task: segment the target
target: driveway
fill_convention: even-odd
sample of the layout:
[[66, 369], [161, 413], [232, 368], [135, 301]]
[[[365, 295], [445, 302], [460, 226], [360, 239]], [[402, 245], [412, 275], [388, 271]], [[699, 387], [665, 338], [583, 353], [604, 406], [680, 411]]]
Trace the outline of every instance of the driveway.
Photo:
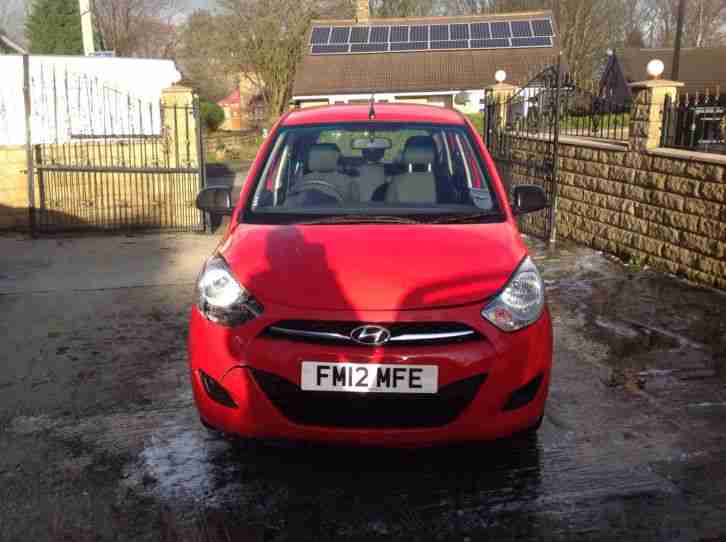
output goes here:
[[546, 279], [556, 334], [556, 356], [550, 402], [538, 440], [415, 451], [360, 450], [274, 443], [236, 444], [210, 436], [199, 424], [192, 404], [185, 355], [186, 325], [197, 269], [217, 243], [217, 237], [197, 235], [149, 235], [30, 240], [20, 237], [0, 237], [0, 501], [0, 531], [2, 540], [221, 540], [227, 541], [384, 540], [726, 540], [726, 295], [644, 270], [626, 268], [590, 250], [562, 243], [553, 249], [531, 242]]

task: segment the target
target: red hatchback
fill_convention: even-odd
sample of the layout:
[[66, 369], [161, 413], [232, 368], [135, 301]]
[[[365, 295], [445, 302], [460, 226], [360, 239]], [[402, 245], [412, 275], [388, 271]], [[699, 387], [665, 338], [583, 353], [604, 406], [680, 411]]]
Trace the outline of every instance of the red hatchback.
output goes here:
[[251, 169], [238, 203], [233, 207], [229, 188], [207, 188], [198, 195], [197, 206], [208, 213], [233, 215], [223, 240], [200, 274], [190, 325], [189, 348], [193, 392], [203, 424], [223, 432], [253, 438], [277, 438], [399, 446], [493, 439], [538, 429], [549, 387], [552, 356], [552, 331], [542, 280], [518, 232], [514, 216], [546, 207], [545, 194], [536, 186], [517, 186], [510, 201], [482, 141], [466, 118], [453, 111], [429, 106], [377, 104], [370, 106], [333, 106], [288, 112], [270, 132]]

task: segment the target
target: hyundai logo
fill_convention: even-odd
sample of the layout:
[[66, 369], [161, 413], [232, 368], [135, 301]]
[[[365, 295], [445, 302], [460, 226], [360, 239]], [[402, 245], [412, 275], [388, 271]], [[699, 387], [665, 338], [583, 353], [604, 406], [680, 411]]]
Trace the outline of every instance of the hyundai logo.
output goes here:
[[351, 339], [357, 343], [372, 346], [377, 346], [385, 344], [391, 337], [390, 331], [380, 326], [374, 325], [365, 325], [355, 328], [350, 334]]

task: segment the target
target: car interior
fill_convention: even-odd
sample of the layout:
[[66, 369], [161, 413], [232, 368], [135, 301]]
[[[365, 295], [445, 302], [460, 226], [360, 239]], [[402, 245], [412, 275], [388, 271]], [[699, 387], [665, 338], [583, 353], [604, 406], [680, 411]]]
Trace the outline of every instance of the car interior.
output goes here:
[[460, 132], [439, 130], [428, 133], [417, 130], [402, 140], [398, 148], [393, 148], [389, 138], [371, 138], [371, 142], [387, 142], [387, 144], [367, 147], [363, 138], [353, 140], [341, 138], [340, 144], [328, 140], [336, 138], [321, 131], [306, 132], [296, 137], [288, 137], [282, 157], [273, 159], [276, 163], [267, 172], [266, 190], [258, 194], [257, 206], [265, 207], [272, 206], [293, 208], [308, 207], [380, 207], [449, 204], [475, 206], [481, 209], [491, 208], [492, 200], [483, 174], [470, 145]]

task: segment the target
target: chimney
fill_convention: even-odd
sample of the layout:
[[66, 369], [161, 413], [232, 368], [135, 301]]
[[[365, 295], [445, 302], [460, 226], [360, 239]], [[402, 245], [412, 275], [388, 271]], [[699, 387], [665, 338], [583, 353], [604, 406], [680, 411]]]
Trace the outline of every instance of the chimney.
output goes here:
[[370, 15], [369, 0], [356, 0], [356, 20], [359, 22], [364, 22], [370, 20]]

